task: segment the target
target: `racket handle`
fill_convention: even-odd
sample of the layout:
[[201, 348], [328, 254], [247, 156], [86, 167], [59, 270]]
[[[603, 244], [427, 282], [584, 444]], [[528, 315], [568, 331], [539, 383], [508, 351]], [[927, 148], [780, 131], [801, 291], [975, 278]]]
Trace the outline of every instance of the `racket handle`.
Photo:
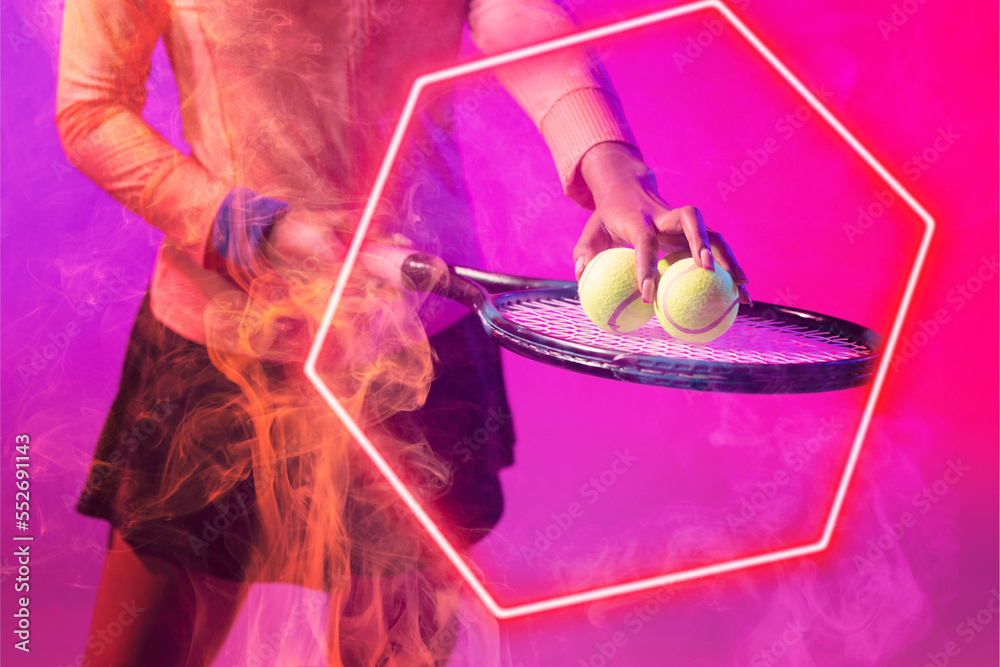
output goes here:
[[483, 301], [483, 293], [471, 282], [456, 274], [454, 268], [449, 266], [440, 258], [430, 254], [414, 253], [407, 256], [402, 263], [400, 272], [411, 284], [406, 287], [419, 291], [433, 293], [456, 301], [471, 309], [477, 308]]
[[440, 258], [432, 255], [416, 252], [413, 248], [392, 246], [375, 243], [365, 243], [357, 260], [372, 274], [399, 288], [433, 293], [448, 296], [450, 279], [449, 266]]
[[433, 255], [421, 253], [414, 253], [410, 252], [403, 260], [400, 267], [400, 273], [412, 283], [406, 287], [419, 291], [433, 293], [445, 296], [450, 296], [451, 277], [448, 265], [440, 258]]
[[436, 294], [459, 302], [471, 309], [477, 308], [484, 300], [483, 291], [471, 280], [460, 273], [481, 274], [488, 277], [493, 274], [467, 269], [456, 269], [450, 266], [441, 258], [430, 254], [415, 252], [413, 248], [392, 246], [373, 243], [364, 245], [358, 261], [364, 265], [369, 272], [384, 279], [398, 288]]

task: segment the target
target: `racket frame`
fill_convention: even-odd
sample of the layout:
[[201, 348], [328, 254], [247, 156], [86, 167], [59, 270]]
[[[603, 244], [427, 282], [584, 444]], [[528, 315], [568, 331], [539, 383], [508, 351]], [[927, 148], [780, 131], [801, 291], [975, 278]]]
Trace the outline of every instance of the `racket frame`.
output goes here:
[[[668, 357], [612, 350], [553, 337], [518, 324], [503, 314], [502, 309], [508, 304], [549, 299], [578, 299], [576, 282], [495, 273], [464, 267], [446, 265], [437, 258], [417, 254], [406, 257], [401, 270], [418, 288], [437, 293], [457, 301], [476, 312], [487, 331], [505, 349], [539, 362], [594, 376], [636, 383], [692, 390], [755, 394], [817, 393], [863, 386], [872, 380], [882, 342], [878, 334], [858, 324], [820, 313], [769, 303], [740, 304], [738, 316], [759, 318], [766, 322], [803, 326], [845, 338], [870, 350], [872, 354], [848, 359], [773, 364], [729, 362]], [[441, 278], [446, 267], [447, 281]]]

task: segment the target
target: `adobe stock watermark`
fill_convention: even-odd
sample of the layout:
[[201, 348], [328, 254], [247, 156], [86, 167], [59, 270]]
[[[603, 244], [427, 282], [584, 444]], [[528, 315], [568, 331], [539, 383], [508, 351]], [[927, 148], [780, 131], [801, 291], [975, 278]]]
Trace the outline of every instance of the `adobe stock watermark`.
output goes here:
[[693, 35], [688, 36], [684, 50], [675, 50], [672, 55], [673, 61], [679, 73], [683, 73], [684, 69], [693, 64], [695, 60], [702, 56], [706, 50], [712, 46], [725, 29], [725, 23], [717, 17], [701, 21], [704, 29]]
[[556, 201], [563, 197], [562, 185], [557, 181], [543, 181], [541, 189], [534, 194], [525, 198], [521, 211], [511, 214], [511, 222], [517, 231], [521, 231], [533, 223], [547, 209]]
[[927, 515], [949, 492], [972, 468], [962, 463], [961, 458], [950, 462], [941, 477], [915, 494], [910, 501], [916, 512], [908, 511], [902, 513], [896, 521], [883, 526], [883, 531], [878, 537], [868, 540], [867, 545], [868, 549], [863, 556], [855, 556], [853, 560], [859, 574], [863, 574], [883, 558], [886, 553], [897, 546], [908, 532], [917, 524], [920, 515]]
[[944, 153], [948, 152], [962, 135], [956, 133], [951, 125], [946, 128], [939, 127], [935, 138], [930, 145], [918, 154], [912, 155], [910, 159], [904, 163], [902, 169], [903, 173], [911, 182], [915, 182], [937, 162]]
[[511, 420], [511, 413], [506, 409], [502, 407], [498, 409], [490, 408], [487, 412], [482, 426], [475, 429], [472, 433], [463, 435], [461, 439], [454, 442], [452, 448], [452, 454], [458, 457], [464, 462], [470, 462], [480, 450], [489, 440], [492, 435], [500, 431]]
[[[769, 162], [770, 158], [780, 150], [783, 143], [790, 140], [810, 121], [815, 117], [816, 113], [809, 104], [803, 103], [774, 122], [774, 132], [778, 135], [766, 138], [759, 146], [746, 149], [747, 159], [730, 166], [728, 180], [717, 180], [716, 187], [723, 202], [747, 184]], [[822, 84], [818, 89], [814, 90], [814, 94], [825, 102], [834, 95]]]
[[820, 419], [820, 427], [814, 436], [785, 453], [782, 457], [785, 465], [776, 469], [762, 481], [756, 481], [756, 490], [740, 499], [738, 513], [728, 512], [725, 517], [729, 528], [734, 533], [750, 525], [751, 521], [772, 504], [782, 488], [787, 486], [793, 479], [796, 474], [802, 472], [814, 457], [843, 430], [844, 424], [836, 417], [824, 418]]
[[[97, 659], [104, 654], [125, 631], [147, 609], [139, 606], [134, 598], [131, 602], [124, 602], [120, 604], [121, 609], [115, 618], [104, 627], [89, 634], [86, 641], [86, 646]], [[74, 661], [64, 667], [90, 667], [93, 663], [81, 652], [75, 657]]]
[[928, 0], [903, 0], [903, 2], [892, 5], [891, 12], [887, 18], [881, 18], [875, 23], [884, 41], [888, 41], [892, 34], [899, 31], [903, 26], [907, 24], [912, 16], [914, 16]]
[[125, 275], [118, 269], [110, 269], [111, 278], [93, 294], [93, 301], [80, 301], [74, 305], [75, 317], [48, 332], [42, 342], [35, 345], [25, 354], [23, 359], [16, 369], [23, 386], [28, 386], [68, 349], [71, 341], [83, 331], [83, 325], [93, 322], [97, 316], [105, 310], [132, 285], [138, 286], [145, 281], [138, 275]]
[[15, 53], [19, 53], [21, 47], [37, 37], [39, 32], [49, 28], [53, 28], [60, 23], [63, 11], [63, 2], [59, 0], [47, 0], [36, 6], [34, 13], [20, 16], [21, 23], [20, 31], [8, 31], [6, 35], [8, 43]]
[[[115, 129], [106, 124], [100, 124], [84, 135], [75, 137], [73, 141], [64, 145], [65, 151], [58, 161], [52, 160], [49, 165], [58, 183], [62, 183], [66, 175], [78, 170], [75, 165], [83, 155], [95, 151], [107, 150], [107, 146], [116, 144], [119, 140], [115, 133]], [[150, 93], [154, 93], [165, 83], [169, 89], [174, 80], [171, 73], [160, 68], [153, 67], [145, 80], [137, 84], [124, 88], [124, 82], [119, 82], [123, 87], [116, 100], [137, 113], [142, 113]], [[216, 182], [209, 186], [199, 189], [199, 196], [208, 199], [220, 195], [224, 184]], [[143, 180], [150, 178], [153, 174], [151, 165], [138, 163], [135, 168], [137, 172], [136, 177]], [[73, 119], [73, 116], [57, 117], [60, 122], [66, 119]], [[61, 16], [61, 5], [58, 10]], [[201, 190], [207, 191], [202, 195]]]
[[84, 500], [97, 490], [115, 471], [122, 469], [125, 463], [127, 455], [135, 451], [138, 446], [160, 431], [162, 424], [181, 406], [169, 400], [161, 400], [150, 410], [146, 411], [143, 417], [129, 428], [121, 431], [119, 435], [119, 446], [111, 451], [107, 461], [98, 460], [93, 463], [83, 488], [76, 498], [64, 494], [62, 499], [66, 508], [72, 510], [79, 500]]
[[202, 520], [202, 531], [200, 536], [192, 535], [188, 536], [189, 545], [196, 556], [200, 555], [201, 551], [209, 546], [229, 529], [237, 519], [247, 514], [252, 503], [251, 489], [255, 486], [255, 477], [252, 473], [247, 479], [243, 481], [228, 494], [224, 501], [220, 499], [214, 503], [215, 515], [211, 520]]
[[[937, 135], [930, 145], [918, 154], [914, 154], [902, 166], [903, 175], [911, 182], [915, 182], [936, 164], [943, 154], [950, 150], [961, 136], [949, 125], [947, 128], [937, 128]], [[886, 213], [897, 201], [897, 195], [889, 189], [873, 192], [873, 199], [866, 205], [858, 206], [856, 220], [842, 224], [843, 229], [852, 245], [856, 239], [872, 228], [877, 220], [883, 217]]]
[[[362, 31], [357, 32], [343, 44], [344, 55], [349, 58], [371, 45], [372, 39], [378, 37], [393, 21], [395, 17], [404, 11], [404, 0], [391, 0], [379, 6], [371, 5], [370, 18]], [[408, 5], [410, 0], [405, 0]]]
[[451, 450], [451, 460], [445, 459], [441, 461], [450, 471], [446, 477], [437, 476], [421, 465], [417, 470], [420, 479], [414, 480], [416, 494], [425, 499], [435, 498], [447, 490], [454, 475], [456, 465], [471, 463], [492, 438], [497, 433], [507, 425], [511, 418], [509, 410], [501, 406], [497, 408], [489, 408], [486, 412], [482, 425], [465, 434], [453, 443]]
[[587, 507], [595, 504], [640, 460], [627, 449], [615, 451], [615, 460], [597, 475], [592, 477], [579, 487], [579, 495], [582, 501], [573, 501], [567, 504], [564, 510], [550, 514], [551, 522], [543, 528], [534, 530], [534, 542], [530, 545], [522, 545], [520, 551], [527, 564], [535, 562], [576, 525], [586, 512]]
[[[954, 632], [961, 638], [966, 646], [970, 644], [984, 631], [991, 625], [995, 617], [1000, 616], [1000, 592], [995, 587], [991, 592], [991, 596], [982, 607], [973, 614], [969, 615], [957, 625]], [[962, 646], [957, 641], [949, 640], [942, 647], [941, 651], [931, 651], [927, 653], [927, 660], [920, 667], [946, 667], [952, 664], [952, 659], [959, 656], [962, 652]]]
[[855, 243], [855, 239], [874, 226], [876, 220], [880, 219], [896, 202], [897, 197], [889, 188], [881, 191], [874, 191], [872, 200], [866, 205], [858, 207], [856, 220], [852, 223], [850, 222], [844, 223], [843, 228], [851, 244]]
[[[635, 605], [624, 617], [623, 622], [633, 636], [637, 635], [659, 614], [672, 598], [676, 597], [676, 586], [662, 588]], [[586, 658], [579, 658], [578, 667], [604, 667], [618, 655], [621, 649], [629, 643], [630, 637], [624, 630], [615, 630], [606, 641], [599, 641], [594, 643], [594, 651]]]
[[277, 656], [281, 646], [302, 624], [302, 617], [319, 610], [324, 606], [316, 596], [309, 595], [304, 599], [300, 599], [295, 602], [291, 611], [291, 616], [283, 622], [278, 630], [265, 634], [259, 635], [260, 643], [247, 651], [244, 666], [249, 667], [260, 667]]
[[[716, 43], [717, 38], [724, 32], [728, 24], [718, 18], [712, 18], [701, 21], [703, 29], [694, 34], [687, 37], [684, 48], [672, 52], [672, 59], [678, 72], [682, 73]], [[732, 4], [742, 11], [747, 9], [751, 4], [750, 0], [735, 0]]]
[[799, 620], [786, 622], [785, 628], [778, 637], [768, 646], [760, 650], [751, 657], [750, 667], [768, 667], [776, 664], [784, 658], [792, 647], [802, 641], [809, 628]]
[[991, 257], [981, 256], [979, 264], [973, 274], [961, 281], [946, 293], [946, 300], [949, 306], [936, 309], [931, 317], [919, 319], [917, 323], [918, 330], [900, 338], [898, 347], [893, 356], [891, 363], [892, 373], [896, 372], [915, 357], [924, 348], [952, 321], [952, 316], [966, 307], [1000, 271], [997, 254]]
[[[429, 139], [420, 139], [413, 142], [407, 153], [401, 152], [396, 157], [396, 173], [403, 178], [408, 178], [414, 175], [437, 150], [437, 146], [451, 140], [458, 128], [455, 118], [468, 119], [502, 87], [498, 79], [489, 71], [477, 77], [471, 90], [471, 94], [464, 97], [445, 112], [444, 124], [447, 130], [438, 125], [433, 126], [429, 133]], [[455, 92], [462, 92], [461, 88]]]

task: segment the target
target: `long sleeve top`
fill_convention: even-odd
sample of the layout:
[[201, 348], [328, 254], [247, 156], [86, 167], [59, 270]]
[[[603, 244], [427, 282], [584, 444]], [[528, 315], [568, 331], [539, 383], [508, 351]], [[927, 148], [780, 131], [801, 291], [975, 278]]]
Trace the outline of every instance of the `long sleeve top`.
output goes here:
[[[190, 340], [205, 343], [204, 311], [213, 297], [235, 286], [223, 273], [209, 267], [207, 255], [216, 214], [228, 193], [237, 186], [300, 206], [341, 207], [363, 200], [414, 77], [455, 63], [466, 22], [475, 45], [490, 55], [573, 31], [573, 21], [555, 0], [396, 0], [312, 2], [301, 0], [66, 0], [59, 60], [56, 124], [69, 160], [108, 193], [164, 233], [151, 280], [151, 307], [156, 318]], [[565, 192], [584, 208], [594, 204], [578, 170], [581, 158], [590, 147], [605, 140], [635, 144], [615, 92], [596, 59], [585, 49], [574, 48], [499, 68], [496, 76], [535, 123], [550, 149]], [[454, 143], [454, 114], [448, 92], [437, 88], [412, 125], [410, 145], [432, 145], [413, 177], [433, 180], [437, 193], [463, 193]], [[183, 131], [191, 155], [177, 150], [141, 118], [153, 48], [162, 37], [177, 82]], [[440, 238], [461, 239], [430, 246], [453, 262], [468, 261], [472, 222], [459, 196], [437, 201], [436, 211], [452, 211]]]

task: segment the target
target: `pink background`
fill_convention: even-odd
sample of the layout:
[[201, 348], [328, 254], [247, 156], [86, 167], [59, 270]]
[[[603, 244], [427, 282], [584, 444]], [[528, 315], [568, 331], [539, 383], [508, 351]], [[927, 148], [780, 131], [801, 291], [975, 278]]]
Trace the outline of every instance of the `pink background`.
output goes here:
[[[907, 360], [890, 373], [832, 546], [818, 556], [500, 624], [472, 623], [451, 664], [554, 665], [852, 665], [997, 664], [997, 524], [997, 9], [994, 3], [787, 2], [744, 0], [732, 7], [938, 220], [939, 225], [897, 351]], [[476, 547], [474, 558], [501, 602], [510, 604], [813, 540], [818, 534], [868, 389], [781, 398], [662, 390], [585, 377], [504, 355], [517, 439], [517, 465], [502, 474], [508, 508], [495, 534]], [[52, 120], [59, 11], [49, 4], [24, 1], [3, 6], [2, 286], [3, 598], [3, 659], [19, 664], [72, 665], [85, 644], [108, 525], [72, 512], [103, 419], [116, 389], [127, 335], [149, 276], [160, 233], [121, 208], [66, 163]], [[887, 187], [732, 30], [708, 11], [597, 44], [667, 202], [699, 205], [709, 225], [721, 230], [742, 260], [754, 299], [821, 311], [888, 333], [923, 227], [897, 197], [878, 215]], [[500, 91], [478, 101], [461, 81], [459, 134], [488, 269], [571, 278], [571, 250], [587, 214], [551, 192], [556, 177], [544, 145], [524, 114]], [[279, 586], [257, 586], [216, 664], [320, 664], [306, 623], [293, 624], [278, 659], [247, 631], [253, 619], [276, 631], [306, 593]], [[13, 444], [18, 432], [32, 439], [32, 653], [13, 650]], [[162, 51], [157, 54], [146, 117], [180, 146], [175, 89]], [[598, 25], [661, 7], [657, 2], [584, 0], [574, 10], [583, 25]], [[718, 187], [742, 167], [753, 175], [726, 195]], [[756, 169], [742, 164], [770, 140], [776, 147]], [[866, 229], [858, 225], [859, 206], [875, 215]]]

